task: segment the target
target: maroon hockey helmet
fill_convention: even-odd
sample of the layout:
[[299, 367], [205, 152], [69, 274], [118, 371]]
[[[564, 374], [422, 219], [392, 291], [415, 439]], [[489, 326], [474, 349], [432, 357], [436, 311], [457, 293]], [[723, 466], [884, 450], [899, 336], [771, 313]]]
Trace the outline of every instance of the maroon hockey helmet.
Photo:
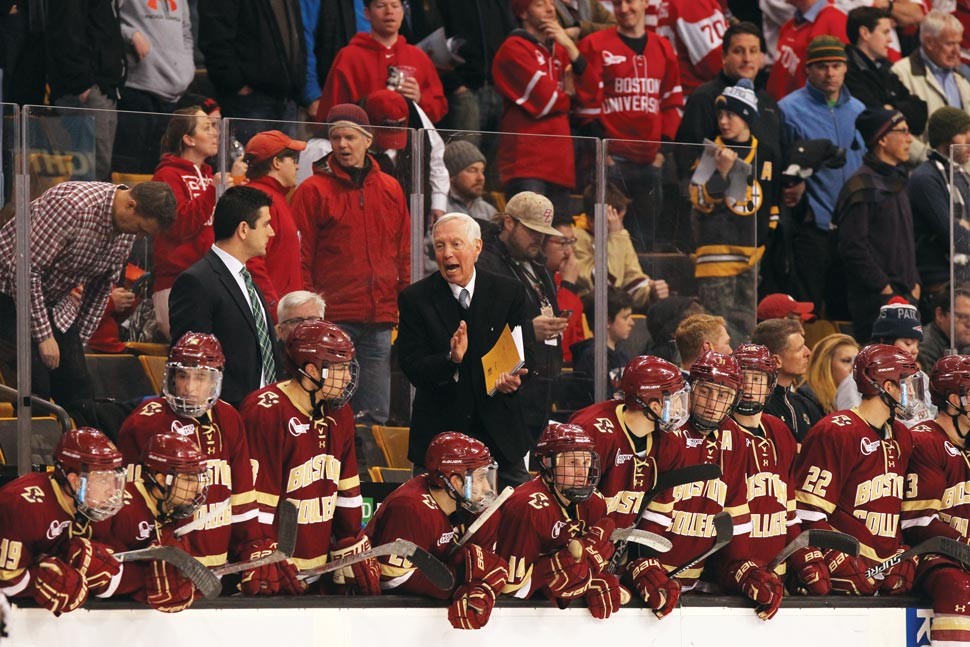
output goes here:
[[[435, 436], [429, 445], [425, 455], [425, 466], [429, 474], [429, 484], [433, 487], [444, 488], [460, 505], [473, 512], [477, 512], [485, 508], [494, 499], [496, 491], [495, 483], [497, 466], [493, 460], [489, 450], [481, 441], [457, 432], [442, 432]], [[452, 475], [458, 475], [463, 481], [462, 492], [458, 491], [451, 482]]]
[[670, 362], [654, 356], [638, 356], [628, 362], [621, 377], [620, 387], [623, 393], [626, 408], [632, 410], [646, 410], [650, 401], [655, 400], [661, 400], [665, 397], [682, 390], [686, 383], [679, 368]]
[[[163, 432], [151, 436], [142, 455], [143, 472], [142, 476], [152, 495], [157, 497], [159, 502], [159, 518], [163, 523], [170, 520], [187, 518], [205, 501], [208, 489], [207, 459], [192, 438], [171, 432]], [[158, 473], [164, 475], [162, 479], [158, 479]]]
[[[766, 401], [775, 387], [777, 379], [777, 365], [774, 356], [766, 346], [756, 344], [744, 343], [734, 349], [733, 356], [741, 366], [742, 378], [742, 391], [737, 404], [735, 410], [744, 415], [753, 415], [763, 410]], [[745, 379], [745, 375], [751, 373], [761, 373], [765, 375], [764, 383], [755, 384], [753, 379]]]
[[171, 348], [165, 367], [162, 390], [165, 398], [172, 410], [179, 415], [196, 418], [204, 414], [212, 408], [218, 400], [221, 393], [222, 381], [225, 364], [225, 357], [220, 343], [214, 335], [206, 333], [186, 332]]
[[[286, 362], [288, 371], [297, 381], [301, 378], [310, 379], [318, 386], [312, 397], [314, 401], [319, 394], [322, 403], [333, 409], [343, 406], [352, 396], [358, 385], [359, 366], [355, 356], [355, 347], [349, 335], [334, 323], [323, 320], [308, 320], [297, 325], [290, 333], [286, 341]], [[305, 371], [306, 364], [311, 364], [321, 371], [321, 380], [312, 380]], [[347, 372], [339, 374], [331, 368], [347, 366]]]
[[970, 355], [952, 355], [941, 357], [932, 368], [929, 380], [929, 387], [933, 405], [942, 408], [949, 395], [954, 394], [958, 395], [961, 400], [970, 393]]
[[59, 440], [54, 452], [54, 462], [66, 472], [74, 472], [78, 473], [94, 471], [109, 471], [124, 467], [124, 460], [121, 453], [109, 439], [100, 431], [91, 427], [81, 427], [64, 433]]
[[914, 375], [919, 370], [915, 360], [910, 354], [894, 346], [883, 344], [871, 344], [861, 349], [854, 360], [853, 376], [860, 394], [864, 397], [869, 397], [883, 395], [884, 391], [882, 385], [887, 379], [899, 383], [905, 378]]
[[196, 444], [190, 437], [171, 432], [161, 432], [150, 437], [142, 455], [142, 465], [153, 473], [176, 474], [198, 474], [206, 471], [207, 460]]
[[742, 372], [740, 363], [731, 355], [724, 354], [709, 350], [702, 353], [695, 361], [691, 367], [689, 374], [689, 378], [692, 385], [700, 381], [706, 381], [740, 390], [742, 383]]
[[[582, 427], [572, 424], [551, 422], [542, 432], [534, 451], [535, 456], [538, 460], [543, 478], [564, 497], [571, 502], [579, 502], [587, 500], [593, 493], [599, 481], [600, 473], [599, 456], [593, 441]], [[589, 467], [587, 474], [577, 475], [570, 475], [566, 473], [570, 459], [577, 454], [589, 454]]]
[[183, 367], [198, 367], [222, 371], [225, 366], [225, 357], [220, 343], [214, 335], [206, 333], [186, 332], [171, 348], [168, 359], [168, 364], [177, 364]]
[[[736, 406], [741, 395], [743, 381], [740, 363], [733, 356], [712, 351], [704, 351], [695, 361], [690, 370], [691, 395], [690, 418], [697, 430], [707, 432], [717, 428]], [[722, 389], [730, 389], [733, 394], [729, 396]]]

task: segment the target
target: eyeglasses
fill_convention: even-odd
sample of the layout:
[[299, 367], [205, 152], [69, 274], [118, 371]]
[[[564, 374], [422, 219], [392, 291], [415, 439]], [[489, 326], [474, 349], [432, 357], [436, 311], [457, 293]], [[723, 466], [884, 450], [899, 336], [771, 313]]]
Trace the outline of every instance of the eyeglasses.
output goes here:
[[970, 313], [952, 312], [955, 318], [962, 323], [966, 324], [970, 323]]
[[547, 242], [552, 243], [559, 245], [564, 248], [574, 246], [578, 243], [576, 238], [549, 238]]
[[296, 317], [285, 320], [280, 323], [281, 326], [290, 326], [294, 327], [302, 323], [309, 321], [323, 321], [323, 317], [314, 316], [312, 317]]

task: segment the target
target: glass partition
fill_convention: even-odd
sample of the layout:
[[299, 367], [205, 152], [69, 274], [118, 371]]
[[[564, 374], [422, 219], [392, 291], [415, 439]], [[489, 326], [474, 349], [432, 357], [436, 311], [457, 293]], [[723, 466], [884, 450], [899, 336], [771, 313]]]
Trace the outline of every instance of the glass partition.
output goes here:
[[[970, 208], [970, 145], [954, 145], [950, 147], [947, 169], [943, 169], [942, 156], [930, 159], [927, 169], [942, 175], [948, 183], [948, 196], [928, 195], [926, 200], [912, 201], [917, 261], [922, 281], [921, 309], [924, 322], [924, 340], [921, 346], [921, 358], [926, 364], [938, 358], [936, 349], [945, 349], [945, 354], [970, 354]], [[936, 213], [949, 206], [949, 214]], [[923, 366], [924, 371], [930, 371], [933, 366]]]

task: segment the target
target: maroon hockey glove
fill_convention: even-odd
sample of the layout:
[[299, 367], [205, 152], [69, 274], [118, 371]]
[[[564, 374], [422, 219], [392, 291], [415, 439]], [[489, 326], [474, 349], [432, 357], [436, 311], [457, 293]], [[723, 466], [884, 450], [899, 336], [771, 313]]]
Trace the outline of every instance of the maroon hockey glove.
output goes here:
[[758, 605], [756, 609], [759, 617], [764, 620], [770, 620], [777, 612], [783, 599], [784, 588], [778, 576], [772, 572], [752, 561], [745, 561], [737, 564], [731, 568], [731, 575], [739, 590]]
[[860, 557], [853, 557], [840, 551], [830, 550], [825, 552], [825, 557], [830, 574], [832, 593], [849, 595], [872, 596], [877, 589], [875, 581], [865, 575], [867, 568], [865, 560]]
[[30, 583], [34, 600], [41, 606], [53, 612], [55, 616], [75, 610], [86, 602], [88, 595], [88, 588], [84, 575], [62, 560], [56, 557], [48, 557], [29, 568]]
[[[884, 578], [879, 585], [879, 593], [889, 595], [902, 595], [908, 593], [912, 589], [916, 572], [918, 561], [916, 557], [910, 557], [889, 568], [884, 574]], [[908, 546], [902, 546], [897, 550], [897, 554], [909, 549]]]
[[586, 604], [594, 618], [605, 619], [630, 599], [630, 594], [621, 586], [617, 576], [604, 572], [592, 579], [585, 595]]
[[145, 571], [145, 590], [147, 603], [158, 611], [169, 613], [179, 612], [191, 606], [195, 598], [196, 589], [191, 580], [184, 576], [173, 565], [157, 560], [151, 560]]
[[[252, 569], [244, 573], [238, 588], [246, 595], [276, 595], [282, 593], [292, 595], [300, 595], [306, 591], [306, 584], [298, 579], [296, 567], [287, 559]], [[249, 561], [270, 555], [276, 550], [276, 543], [267, 539], [252, 541], [242, 552], [241, 556], [245, 561]]]
[[583, 595], [588, 587], [592, 576], [589, 563], [584, 557], [584, 552], [581, 541], [571, 540], [570, 544], [553, 555], [542, 558], [536, 561], [533, 571], [533, 579], [538, 583], [547, 587], [554, 596], [566, 600], [570, 600]]
[[614, 546], [610, 538], [615, 528], [615, 523], [611, 518], [605, 517], [593, 525], [582, 535], [578, 539], [582, 545], [583, 557], [589, 564], [591, 572], [595, 574], [600, 573], [607, 564], [614, 553]]
[[73, 537], [68, 541], [65, 552], [67, 563], [84, 575], [90, 594], [97, 595], [107, 593], [112, 587], [112, 583], [121, 572], [122, 566], [112, 555], [111, 549], [103, 544], [80, 537]]
[[454, 628], [463, 629], [480, 629], [486, 625], [495, 602], [496, 592], [492, 589], [479, 583], [470, 583], [459, 586], [453, 595], [451, 604], [448, 613], [448, 619]]
[[813, 595], [828, 595], [832, 587], [830, 579], [830, 575], [825, 557], [821, 551], [813, 547], [807, 547], [793, 553], [789, 558], [788, 563], [789, 569], [792, 573], [795, 583], [793, 587], [790, 581], [789, 586], [798, 593]]
[[636, 591], [659, 619], [671, 612], [678, 602], [681, 591], [681, 584], [676, 578], [670, 579], [667, 572], [656, 558], [649, 559], [641, 558], [635, 560], [628, 565], [627, 571]]
[[[333, 582], [338, 593], [366, 595], [380, 595], [380, 566], [376, 558], [369, 558], [338, 570], [333, 573]], [[330, 554], [331, 560], [351, 555], [355, 555], [371, 550], [370, 540], [365, 534], [359, 538], [347, 537], [337, 542], [335, 547]]]
[[508, 581], [508, 564], [505, 560], [493, 553], [485, 550], [476, 544], [467, 544], [461, 552], [463, 558], [465, 578], [465, 583], [484, 585], [493, 591], [496, 595], [500, 593]]

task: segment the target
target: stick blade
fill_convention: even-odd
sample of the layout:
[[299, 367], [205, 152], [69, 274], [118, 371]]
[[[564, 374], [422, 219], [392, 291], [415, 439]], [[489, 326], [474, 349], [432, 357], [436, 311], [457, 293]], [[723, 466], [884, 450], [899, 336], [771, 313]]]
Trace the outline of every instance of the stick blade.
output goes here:
[[408, 559], [434, 586], [442, 590], [451, 590], [454, 586], [454, 578], [452, 574], [444, 564], [427, 551], [419, 547], [415, 546], [414, 552]]
[[719, 464], [704, 464], [691, 465], [680, 469], [664, 472], [659, 475], [653, 490], [658, 492], [672, 488], [677, 486], [700, 481], [707, 481], [722, 477], [722, 471]]
[[295, 504], [289, 500], [282, 500], [279, 505], [276, 513], [278, 518], [277, 531], [277, 550], [286, 555], [287, 558], [291, 557], [294, 551], [297, 538], [298, 524], [298, 510]]
[[723, 511], [715, 515], [713, 522], [715, 530], [715, 548], [708, 554], [711, 554], [731, 541], [733, 537], [734, 531], [733, 521], [729, 512]]
[[636, 543], [645, 546], [658, 553], [663, 553], [668, 552], [672, 547], [672, 543], [666, 538], [658, 534], [633, 528], [622, 528], [614, 530], [610, 538], [613, 542], [623, 541]]
[[822, 549], [827, 549], [836, 550], [850, 555], [856, 558], [859, 554], [860, 548], [859, 540], [857, 538], [842, 532], [820, 529], [814, 529], [806, 531], [809, 535], [809, 545]]

